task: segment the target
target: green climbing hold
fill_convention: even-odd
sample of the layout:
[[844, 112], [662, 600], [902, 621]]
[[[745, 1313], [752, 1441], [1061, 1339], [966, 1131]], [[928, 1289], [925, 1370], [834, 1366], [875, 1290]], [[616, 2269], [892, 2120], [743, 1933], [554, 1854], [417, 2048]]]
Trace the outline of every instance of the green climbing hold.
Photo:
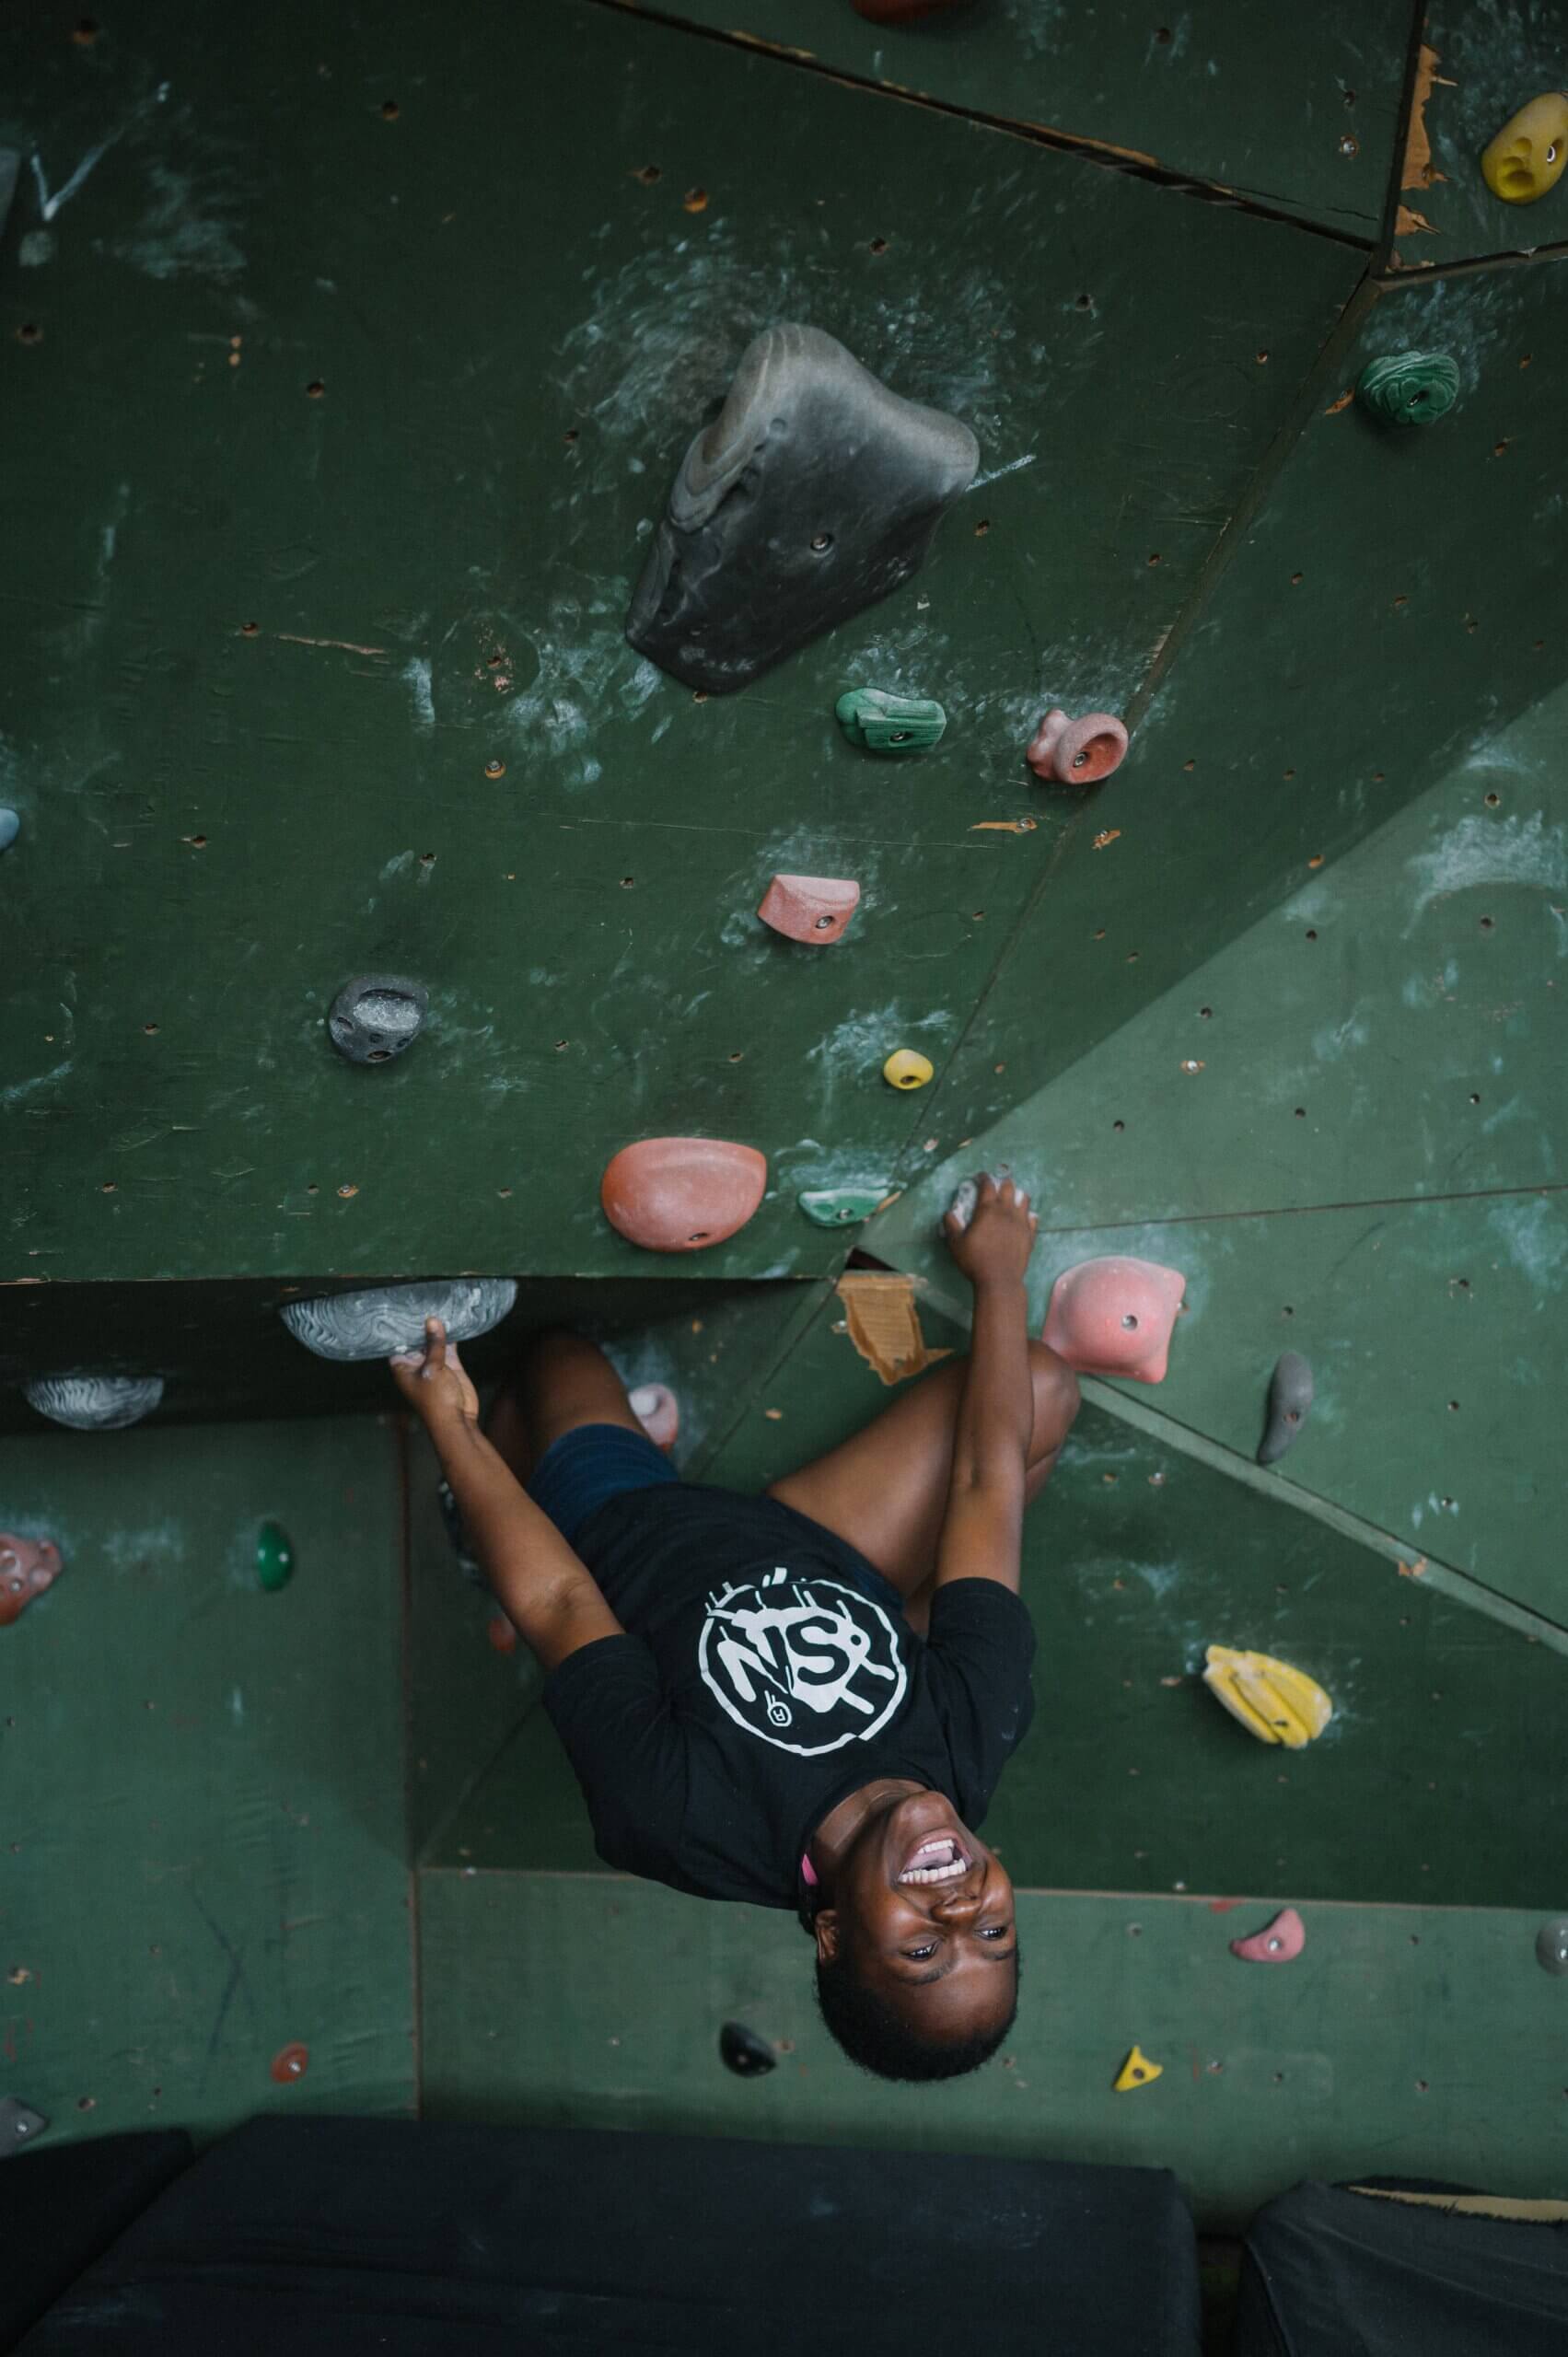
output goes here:
[[288, 1584], [294, 1569], [294, 1550], [288, 1535], [277, 1522], [266, 1521], [261, 1527], [257, 1537], [256, 1567], [259, 1585], [266, 1591], [278, 1591]]
[[926, 750], [939, 740], [947, 725], [943, 705], [933, 700], [904, 697], [872, 689], [849, 690], [838, 699], [835, 709], [838, 719], [849, 741], [875, 752], [903, 755]]
[[871, 1216], [892, 1190], [887, 1183], [868, 1186], [853, 1186], [800, 1191], [796, 1199], [801, 1210], [817, 1225], [832, 1227], [859, 1223]]
[[1461, 386], [1458, 364], [1447, 354], [1412, 350], [1372, 360], [1364, 369], [1357, 382], [1357, 394], [1363, 405], [1383, 423], [1400, 426], [1423, 425], [1435, 421], [1454, 407]]

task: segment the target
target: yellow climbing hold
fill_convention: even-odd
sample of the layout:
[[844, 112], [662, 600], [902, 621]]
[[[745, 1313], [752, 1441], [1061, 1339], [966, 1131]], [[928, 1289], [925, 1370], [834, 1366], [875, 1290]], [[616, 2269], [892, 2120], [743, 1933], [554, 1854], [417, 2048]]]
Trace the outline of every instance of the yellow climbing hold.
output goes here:
[[1146, 2058], [1135, 2043], [1131, 2049], [1114, 2082], [1114, 2092], [1126, 2092], [1152, 2083], [1162, 2074], [1163, 2066]]
[[904, 1049], [890, 1053], [882, 1069], [884, 1078], [890, 1086], [902, 1090], [909, 1090], [927, 1085], [934, 1076], [934, 1066], [927, 1058], [915, 1051]]
[[1211, 1644], [1207, 1649], [1203, 1679], [1219, 1701], [1252, 1734], [1264, 1742], [1298, 1749], [1321, 1733], [1332, 1717], [1332, 1703], [1324, 1690], [1304, 1672], [1267, 1655]]
[[1536, 202], [1556, 185], [1568, 160], [1568, 94], [1551, 90], [1534, 99], [1510, 119], [1484, 150], [1481, 159], [1485, 183], [1495, 195], [1514, 204]]

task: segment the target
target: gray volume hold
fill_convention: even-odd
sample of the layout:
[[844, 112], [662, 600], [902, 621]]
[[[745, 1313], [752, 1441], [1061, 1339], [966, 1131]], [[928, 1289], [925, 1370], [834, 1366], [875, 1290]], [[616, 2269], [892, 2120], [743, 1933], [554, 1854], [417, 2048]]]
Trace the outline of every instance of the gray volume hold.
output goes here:
[[87, 1431], [122, 1429], [140, 1422], [158, 1405], [164, 1387], [162, 1376], [133, 1377], [118, 1376], [76, 1375], [32, 1379], [23, 1387], [26, 1399], [38, 1412], [55, 1422], [75, 1430]]
[[1561, 1916], [1545, 1921], [1539, 1928], [1535, 1944], [1537, 1959], [1543, 1970], [1555, 1977], [1568, 1976], [1568, 1917]]
[[17, 838], [20, 830], [20, 820], [17, 813], [10, 807], [0, 807], [0, 852], [9, 849]]
[[1301, 1353], [1288, 1351], [1281, 1355], [1273, 1370], [1269, 1391], [1265, 1431], [1257, 1452], [1257, 1462], [1263, 1466], [1276, 1462], [1291, 1448], [1307, 1419], [1315, 1394], [1310, 1364]]
[[333, 1046], [351, 1062], [366, 1065], [381, 1064], [402, 1053], [421, 1031], [428, 1011], [428, 993], [422, 983], [407, 976], [375, 974], [354, 977], [336, 995], [326, 1022]]
[[516, 1301], [517, 1284], [512, 1279], [488, 1278], [387, 1285], [284, 1304], [279, 1313], [290, 1332], [317, 1356], [336, 1361], [367, 1361], [423, 1348], [426, 1318], [440, 1318], [450, 1341], [458, 1344], [487, 1332], [507, 1315]]

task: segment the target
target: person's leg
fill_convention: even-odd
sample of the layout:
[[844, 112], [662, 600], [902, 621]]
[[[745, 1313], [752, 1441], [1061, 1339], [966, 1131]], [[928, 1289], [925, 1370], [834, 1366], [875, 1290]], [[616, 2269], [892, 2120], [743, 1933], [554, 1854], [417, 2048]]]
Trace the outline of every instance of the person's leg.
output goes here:
[[[884, 1412], [851, 1440], [769, 1486], [767, 1493], [812, 1518], [849, 1541], [897, 1586], [909, 1607], [932, 1576], [949, 1483], [956, 1420], [968, 1364], [963, 1358], [949, 1362], [901, 1392]], [[1037, 1340], [1028, 1346], [1035, 1404], [1026, 1500], [1032, 1501], [1043, 1487], [1078, 1410], [1076, 1376], [1055, 1353]]]
[[578, 1426], [613, 1423], [642, 1435], [644, 1428], [630, 1405], [627, 1391], [605, 1353], [587, 1339], [565, 1329], [547, 1329], [530, 1338], [521, 1364], [497, 1396], [486, 1423], [487, 1436], [524, 1484], [552, 1443]]

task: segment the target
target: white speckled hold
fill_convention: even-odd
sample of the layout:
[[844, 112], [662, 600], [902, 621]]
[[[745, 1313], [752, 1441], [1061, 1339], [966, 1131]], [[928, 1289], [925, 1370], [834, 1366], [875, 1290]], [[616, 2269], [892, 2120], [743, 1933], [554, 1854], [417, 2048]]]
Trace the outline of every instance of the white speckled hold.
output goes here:
[[424, 1349], [425, 1319], [435, 1316], [443, 1321], [449, 1340], [458, 1344], [487, 1332], [507, 1315], [516, 1301], [517, 1284], [512, 1279], [484, 1278], [382, 1286], [287, 1303], [279, 1313], [291, 1333], [317, 1356], [336, 1361], [366, 1361]]
[[[956, 1190], [948, 1209], [960, 1231], [967, 1230], [974, 1213], [978, 1200], [979, 1177], [975, 1176], [963, 1180]], [[1005, 1167], [989, 1174], [998, 1186], [1012, 1175], [1009, 1168]]]
[[62, 1425], [82, 1431], [122, 1429], [140, 1422], [158, 1405], [165, 1387], [162, 1376], [75, 1376], [36, 1378], [23, 1386], [25, 1398], [39, 1413]]
[[635, 1387], [628, 1394], [629, 1403], [649, 1439], [661, 1449], [668, 1449], [674, 1445], [679, 1430], [679, 1409], [676, 1395], [668, 1386], [653, 1383]]

